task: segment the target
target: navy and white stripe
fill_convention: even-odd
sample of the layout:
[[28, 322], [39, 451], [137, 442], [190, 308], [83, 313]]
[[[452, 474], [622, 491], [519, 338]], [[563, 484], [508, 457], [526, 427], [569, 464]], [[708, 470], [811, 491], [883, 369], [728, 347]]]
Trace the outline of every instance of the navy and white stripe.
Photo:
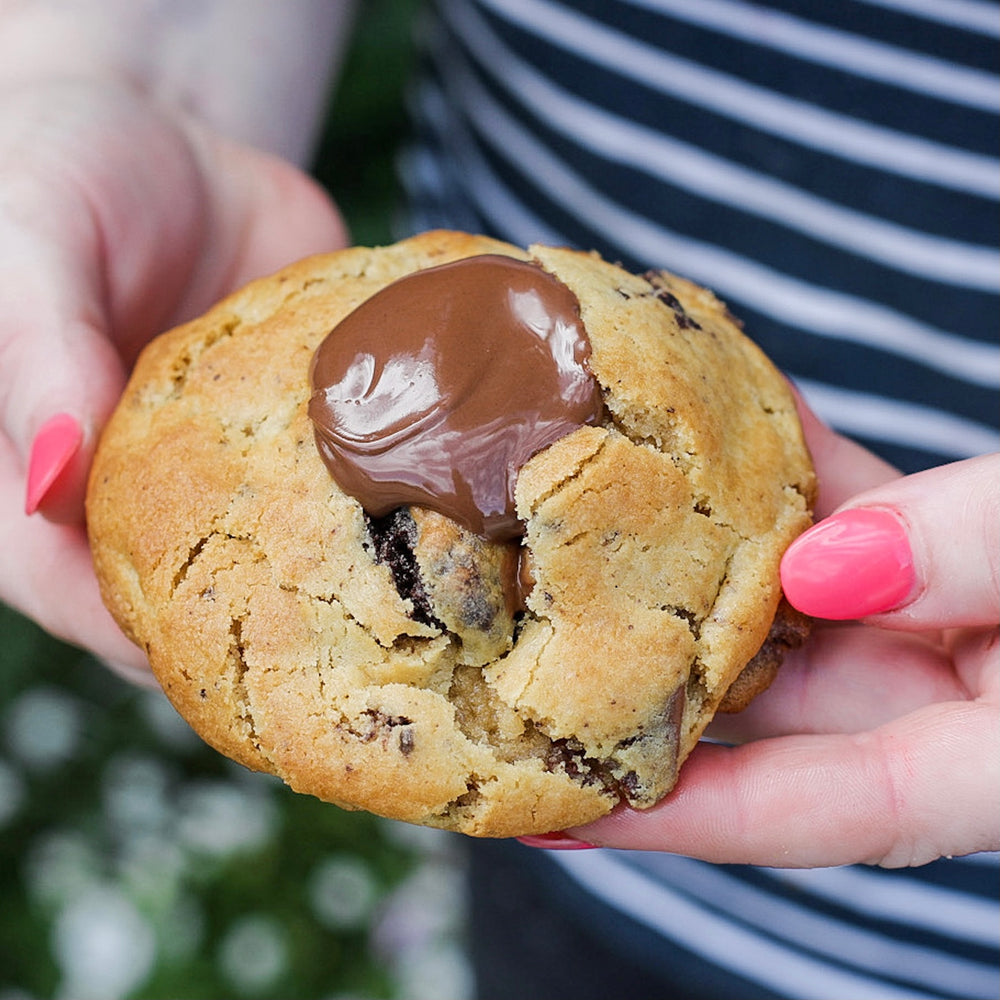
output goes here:
[[[613, 909], [618, 917], [667, 939], [678, 948], [666, 958], [676, 966], [664, 971], [667, 978], [685, 979], [685, 964], [701, 960], [762, 991], [763, 996], [788, 996], [801, 1000], [969, 997], [996, 997], [1000, 983], [997, 958], [996, 856], [956, 860], [947, 865], [966, 884], [959, 888], [921, 877], [920, 873], [847, 868], [788, 871], [711, 866], [676, 856], [603, 851], [558, 853], [553, 860], [591, 899]], [[654, 949], [644, 942], [633, 960], [648, 962]], [[749, 986], [723, 995], [749, 995]], [[628, 928], [617, 928], [624, 948]], [[929, 870], [947, 883], [949, 875]], [[576, 898], [576, 907], [594, 905]]]
[[[418, 212], [414, 223], [490, 231], [522, 244], [536, 239], [592, 247], [633, 267], [666, 266], [714, 288], [746, 322], [748, 331], [801, 384], [821, 415], [908, 469], [996, 449], [1000, 356], [997, 343], [1000, 175], [995, 146], [1000, 79], [994, 70], [997, 26], [985, 16], [995, 4], [891, 2], [744, 4], [731, 0], [607, 0], [573, 3], [544, 0], [455, 0], [440, 4], [442, 17], [427, 37], [428, 75], [413, 111], [422, 131], [404, 169]], [[892, 40], [904, 27], [922, 48], [906, 48]], [[859, 118], [857, 106], [876, 109]]]
[[[821, 416], [908, 471], [1000, 448], [1000, 343], [1000, 127], [1000, 4], [981, 0], [463, 0], [439, 0], [423, 34], [424, 75], [411, 107], [417, 135], [401, 164], [418, 229], [440, 226], [492, 233], [521, 245], [536, 241], [594, 248], [636, 270], [667, 267], [715, 289], [778, 364], [792, 375]], [[576, 909], [635, 960], [688, 983], [696, 976], [708, 995], [811, 998], [986, 997], [1000, 994], [996, 855], [942, 862], [907, 871], [852, 868], [797, 872], [711, 866], [681, 858], [610, 852], [570, 852], [543, 865]]]

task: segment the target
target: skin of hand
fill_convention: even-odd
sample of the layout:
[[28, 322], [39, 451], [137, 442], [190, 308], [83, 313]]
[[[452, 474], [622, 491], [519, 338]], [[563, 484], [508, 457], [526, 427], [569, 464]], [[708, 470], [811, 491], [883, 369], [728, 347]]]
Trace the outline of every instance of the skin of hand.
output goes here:
[[[803, 422], [820, 481], [819, 522], [785, 554], [783, 580], [790, 603], [832, 608], [844, 619], [851, 605], [870, 608], [871, 565], [884, 564], [875, 583], [895, 575], [897, 581], [881, 594], [893, 605], [859, 620], [817, 621], [807, 645], [787, 657], [774, 684], [741, 714], [718, 717], [682, 769], [677, 786], [660, 804], [645, 812], [622, 808], [590, 825], [566, 832], [589, 845], [671, 852], [720, 863], [745, 863], [781, 867], [824, 867], [858, 862], [889, 867], [919, 865], [941, 857], [1000, 848], [1000, 657], [1000, 455], [982, 456], [903, 478], [864, 449], [835, 434], [803, 408]], [[800, 572], [813, 563], [821, 570], [811, 581]], [[850, 546], [860, 522], [862, 545]], [[894, 571], [886, 574], [884, 555]]]
[[[142, 654], [122, 635], [100, 601], [85, 535], [83, 503], [86, 475], [100, 429], [116, 403], [138, 351], [157, 333], [198, 314], [227, 292], [298, 257], [346, 244], [342, 219], [325, 192], [286, 160], [225, 137], [199, 119], [116, 80], [59, 80], [0, 89], [0, 349], [0, 580], [0, 598], [57, 636], [88, 649], [122, 671], [140, 679], [149, 672]], [[31, 517], [25, 515], [25, 476], [33, 440], [48, 418], [66, 412], [83, 428], [82, 444]]]

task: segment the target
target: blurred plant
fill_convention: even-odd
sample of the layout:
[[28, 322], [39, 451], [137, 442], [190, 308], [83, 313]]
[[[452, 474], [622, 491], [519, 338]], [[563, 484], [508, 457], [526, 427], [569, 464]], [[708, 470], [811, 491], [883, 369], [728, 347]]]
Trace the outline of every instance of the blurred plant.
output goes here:
[[244, 771], [200, 743], [160, 694], [128, 687], [90, 658], [47, 636], [6, 607], [0, 606], [0, 728], [0, 997], [157, 998], [440, 996], [414, 983], [415, 954], [446, 956], [433, 986], [467, 992], [466, 974], [456, 945], [459, 893], [447, 835], [402, 829], [364, 813], [351, 813], [293, 793], [274, 779]]

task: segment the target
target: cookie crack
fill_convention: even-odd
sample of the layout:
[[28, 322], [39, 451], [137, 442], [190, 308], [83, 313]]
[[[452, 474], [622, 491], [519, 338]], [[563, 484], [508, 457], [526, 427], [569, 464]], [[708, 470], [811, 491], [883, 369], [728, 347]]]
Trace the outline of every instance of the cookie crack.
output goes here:
[[704, 617], [689, 609], [682, 606], [666, 605], [662, 605], [660, 609], [685, 622], [692, 636], [696, 641], [700, 638], [702, 621], [704, 621]]
[[190, 571], [210, 540], [211, 533], [199, 539], [194, 545], [190, 546], [187, 555], [175, 572], [171, 582], [171, 596], [175, 593], [184, 582]]
[[[206, 534], [191, 546], [172, 577], [169, 595], [172, 599], [183, 585], [205, 550], [213, 540], [221, 538], [233, 541], [247, 542], [251, 547], [253, 563], [266, 559], [266, 555], [256, 542], [252, 533], [234, 533], [220, 528], [217, 521]], [[211, 583], [205, 592], [206, 597], [213, 588]], [[217, 566], [216, 571], [222, 568]]]
[[483, 789], [486, 785], [495, 784], [498, 779], [494, 776], [483, 776], [473, 771], [466, 777], [466, 791], [455, 797], [447, 803], [439, 815], [445, 817], [456, 812], [466, 812], [475, 813], [478, 806], [485, 796]]
[[[580, 476], [589, 465], [598, 460], [608, 444], [609, 438], [605, 436], [591, 453], [578, 459], [574, 467], [553, 482], [543, 491], [532, 497], [527, 519], [529, 520], [541, 506]], [[601, 427], [613, 432], [619, 429], [611, 422], [604, 422]]]
[[[736, 554], [736, 546], [729, 553], [726, 559], [718, 580], [715, 592], [713, 595], [709, 610], [705, 617], [708, 618], [714, 614], [722, 592], [729, 578], [732, 564]], [[746, 541], [742, 537], [737, 534], [737, 537], [741, 537], [741, 541]]]
[[253, 710], [246, 681], [250, 668], [247, 658], [247, 651], [243, 636], [243, 626], [245, 618], [231, 618], [230, 629], [230, 653], [234, 670], [232, 682], [241, 719], [247, 727], [247, 736], [249, 741], [260, 755], [267, 760], [268, 756], [264, 751], [258, 734]]
[[202, 339], [188, 345], [176, 359], [173, 364], [170, 375], [170, 387], [164, 401], [172, 401], [181, 397], [193, 371], [206, 351], [221, 341], [233, 336], [243, 323], [241, 317], [232, 313], [214, 329]]

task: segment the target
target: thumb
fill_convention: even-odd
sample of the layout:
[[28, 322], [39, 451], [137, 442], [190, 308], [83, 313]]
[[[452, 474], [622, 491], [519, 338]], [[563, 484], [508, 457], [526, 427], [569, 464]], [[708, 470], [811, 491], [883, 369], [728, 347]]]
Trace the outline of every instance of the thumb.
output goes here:
[[10, 280], [0, 292], [0, 348], [4, 361], [3, 428], [27, 467], [25, 513], [41, 510], [53, 521], [82, 521], [84, 481], [99, 431], [120, 393], [126, 376], [119, 354], [103, 332], [105, 324], [93, 302], [93, 287], [86, 287], [86, 277], [67, 267], [40, 262], [44, 255], [21, 240], [24, 254], [17, 266], [6, 270]]
[[868, 617], [887, 627], [918, 629], [997, 625], [1000, 613], [1000, 454], [970, 459], [898, 479], [855, 496], [830, 516], [800, 536], [789, 548], [782, 561], [781, 578], [787, 599], [800, 610], [815, 617], [839, 620]]

